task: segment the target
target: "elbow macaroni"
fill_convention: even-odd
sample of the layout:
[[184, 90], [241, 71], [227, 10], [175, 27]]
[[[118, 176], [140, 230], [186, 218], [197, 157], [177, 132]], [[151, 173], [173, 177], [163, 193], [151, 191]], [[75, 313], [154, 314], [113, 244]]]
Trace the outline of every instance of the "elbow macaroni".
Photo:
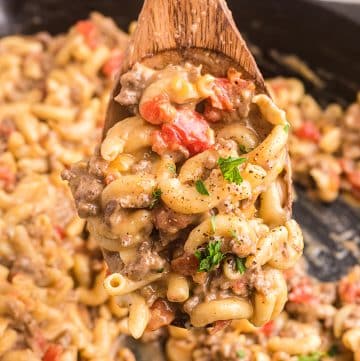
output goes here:
[[[192, 326], [201, 327], [220, 321], [244, 318], [259, 326], [273, 319], [281, 312], [287, 297], [286, 284], [280, 270], [292, 268], [302, 254], [303, 242], [301, 232], [295, 221], [290, 219], [286, 205], [286, 193], [281, 185], [287, 154], [288, 124], [285, 114], [265, 94], [250, 97], [252, 86], [244, 80], [244, 89], [238, 89], [239, 83], [231, 83], [231, 76], [236, 77], [235, 71], [229, 71], [229, 85], [238, 91], [238, 103], [248, 101], [249, 112], [246, 120], [236, 113], [219, 120], [213, 128], [205, 121], [188, 132], [182, 125], [183, 117], [194, 116], [186, 121], [190, 124], [207, 115], [195, 112], [195, 104], [205, 100], [215, 112], [223, 106], [231, 113], [231, 100], [221, 97], [225, 88], [217, 88], [217, 79], [208, 74], [202, 75], [201, 68], [190, 65], [168, 67], [157, 71], [138, 64], [122, 78], [122, 89], [116, 100], [137, 107], [134, 115], [115, 124], [107, 133], [101, 145], [99, 154], [92, 157], [94, 164], [105, 162], [106, 166], [100, 175], [96, 175], [96, 182], [102, 185], [97, 213], [88, 218], [90, 232], [102, 247], [116, 256], [119, 263], [105, 280], [104, 285], [110, 296], [133, 294], [140, 296], [143, 289], [151, 286], [159, 290], [158, 298], [164, 298], [184, 308], [189, 315]], [[222, 277], [227, 287], [220, 298], [220, 288], [209, 294], [204, 289], [198, 297], [192, 294], [201, 275], [195, 271], [207, 271], [202, 283], [222, 261], [226, 254], [227, 259], [217, 277]], [[199, 270], [186, 271], [189, 260], [183, 264], [184, 269], [172, 267], [177, 257], [164, 258], [160, 252], [166, 251], [175, 252], [169, 246], [181, 234], [185, 241], [183, 247], [176, 246], [176, 255], [195, 259]], [[194, 142], [194, 149], [199, 146], [195, 140], [197, 127], [207, 127], [203, 136], [214, 145], [195, 152], [187, 142]], [[251, 121], [260, 118], [273, 127], [265, 138], [251, 126]], [[256, 276], [264, 279], [264, 283], [251, 284], [242, 273], [261, 272]], [[152, 317], [166, 317], [174, 310], [151, 310]], [[248, 282], [249, 294], [242, 295], [238, 285], [244, 280]], [[145, 297], [145, 305], [160, 307], [153, 297]], [[226, 171], [227, 163], [235, 160], [238, 164], [232, 169]], [[181, 225], [184, 218], [194, 225], [192, 229], [188, 229], [189, 224]], [[208, 247], [217, 247], [218, 255], [212, 255]], [[239, 262], [243, 262], [244, 272], [239, 270]], [[216, 257], [202, 261], [195, 258]], [[77, 191], [69, 180], [75, 196]], [[171, 140], [164, 152], [164, 144]], [[138, 78], [142, 83], [135, 87]], [[236, 182], [228, 177], [237, 177]]]
[[[115, 235], [109, 231], [107, 223], [90, 220], [98, 232], [89, 237], [83, 221], [75, 214], [71, 197], [58, 174], [71, 164], [91, 155], [100, 135], [112, 81], [104, 75], [102, 68], [118, 49], [123, 50], [128, 38], [108, 20], [96, 14], [89, 21], [101, 29], [100, 43], [108, 49], [93, 50], [76, 26], [63, 36], [55, 37], [44, 35], [7, 37], [0, 40], [0, 232], [0, 357], [1, 361], [34, 361], [45, 360], [55, 353], [59, 361], [135, 361], [135, 355], [119, 341], [126, 335], [141, 336], [154, 312], [143, 291], [153, 290], [155, 295], [180, 304], [185, 303], [190, 313], [203, 303], [230, 298], [227, 290], [208, 294], [205, 301], [192, 279], [203, 282], [204, 272], [189, 276], [176, 272], [167, 264], [156, 265], [155, 280], [125, 296], [108, 296], [102, 285], [109, 272], [103, 265], [98, 245], [120, 254], [124, 263], [133, 263], [142, 241], [158, 229], [153, 226], [153, 210], [121, 209], [119, 218], [110, 218]], [[203, 210], [191, 223], [192, 229], [205, 221], [210, 240], [216, 241], [217, 237], [236, 253], [223, 248], [226, 256], [219, 267], [223, 277], [217, 283], [241, 286], [245, 276], [235, 268], [237, 256], [245, 262], [253, 255], [247, 237], [258, 242], [274, 228], [284, 226], [288, 220], [281, 175], [287, 152], [279, 152], [275, 163], [260, 158], [261, 164], [253, 158], [239, 167], [243, 181], [241, 191], [212, 186], [209, 172], [218, 170], [212, 158], [245, 157], [264, 140], [249, 125], [230, 121], [214, 125], [217, 146], [185, 161], [177, 159], [173, 154], [153, 158], [149, 151], [152, 131], [156, 128], [138, 117], [137, 126], [124, 136], [125, 147], [109, 165], [109, 176], [130, 175], [135, 167], [143, 175], [147, 170], [138, 166], [142, 159], [151, 161], [154, 187], [149, 195], [169, 179], [177, 179], [182, 191], [190, 190], [198, 179], [203, 179], [208, 190], [217, 191], [222, 200], [218, 203], [212, 196], [212, 204], [204, 194], [195, 206], [188, 202], [188, 211]], [[316, 352], [327, 352], [333, 343], [340, 346], [338, 358], [360, 360], [357, 303], [339, 301], [335, 302], [305, 305], [288, 301], [289, 314], [282, 314], [264, 328], [257, 328], [246, 320], [237, 320], [225, 331], [207, 337], [208, 331], [182, 329], [171, 325], [166, 347], [167, 358], [172, 361], [197, 361], [214, 357], [233, 360], [245, 357], [260, 361], [294, 360], [298, 356]], [[320, 110], [313, 99], [304, 96], [304, 89], [299, 81], [282, 79], [274, 98], [285, 111], [295, 132], [307, 118], [318, 123], [329, 122], [332, 127], [320, 125], [321, 136], [318, 145], [291, 135], [290, 149], [297, 179], [308, 171], [298, 159], [299, 152], [308, 162], [308, 167], [322, 170], [312, 172], [319, 196], [327, 200], [335, 198], [340, 188], [348, 189], [347, 174], [341, 172], [341, 182], [335, 182], [340, 170], [335, 157], [346, 157], [349, 145], [346, 123], [358, 108], [357, 102], [345, 112], [338, 106], [331, 105], [325, 110]], [[186, 102], [190, 99], [211, 96], [214, 77], [209, 75], [201, 76], [193, 85], [186, 74], [169, 83], [168, 93], [171, 102]], [[252, 321], [270, 314], [275, 300], [281, 301], [281, 289], [269, 288], [268, 307], [258, 308], [254, 297], [263, 297], [261, 287], [252, 289]], [[223, 215], [231, 223], [234, 210], [237, 221], [243, 221], [242, 226], [230, 233], [221, 229]], [[269, 261], [262, 267], [267, 280], [276, 279], [277, 269], [271, 266]], [[211, 215], [208, 211], [214, 203], [219, 212], [214, 219], [216, 231], [211, 227]], [[285, 226], [295, 254], [300, 242]], [[178, 217], [169, 218], [168, 229], [176, 228]], [[321, 157], [308, 154], [315, 149], [324, 153]], [[283, 247], [286, 238], [281, 238], [276, 247]], [[344, 142], [338, 144], [339, 128]], [[223, 323], [214, 319], [214, 329]], [[255, 231], [248, 234], [244, 223]], [[175, 199], [170, 192], [168, 206]], [[275, 143], [269, 143], [272, 151], [276, 151]], [[183, 242], [190, 235], [183, 231]], [[120, 190], [120, 199], [128, 196]], [[135, 237], [130, 241], [127, 231]], [[223, 181], [219, 174], [214, 180]]]

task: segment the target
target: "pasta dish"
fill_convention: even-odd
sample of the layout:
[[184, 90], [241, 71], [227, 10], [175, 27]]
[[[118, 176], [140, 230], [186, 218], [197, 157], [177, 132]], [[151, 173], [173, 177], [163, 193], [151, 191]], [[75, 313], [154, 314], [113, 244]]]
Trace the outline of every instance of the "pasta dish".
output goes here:
[[[255, 84], [242, 78], [240, 73], [230, 67], [225, 78], [216, 77], [191, 64], [170, 65], [158, 71], [137, 62], [131, 70], [121, 76], [122, 91], [114, 98], [121, 104], [132, 108], [133, 115], [115, 124], [107, 133], [97, 154], [86, 164], [81, 162], [62, 174], [69, 181], [81, 216], [87, 219], [90, 232], [106, 252], [110, 252], [113, 259], [117, 258], [119, 266], [111, 268], [104, 285], [109, 294], [117, 296], [120, 303], [129, 304], [129, 330], [135, 338], [140, 337], [146, 328], [155, 329], [170, 323], [180, 317], [186, 325], [188, 314], [190, 326], [201, 327], [221, 323], [225, 325], [233, 319], [250, 319], [254, 325], [260, 326], [275, 318], [282, 310], [287, 298], [287, 290], [282, 270], [293, 267], [302, 254], [303, 240], [299, 225], [290, 218], [287, 200], [286, 167], [289, 126], [284, 113], [264, 94], [255, 95]], [[266, 137], [251, 126], [261, 121], [269, 122], [273, 127]]]
[[[164, 204], [165, 191], [151, 193], [149, 208], [140, 211], [157, 215], [164, 248], [152, 250], [159, 254], [149, 266], [138, 261], [145, 275], [155, 268], [157, 279], [128, 295], [111, 295], [103, 289], [104, 280], [113, 291], [112, 277], [103, 261], [99, 243], [111, 253], [113, 242], [108, 233], [93, 235], [86, 230], [85, 221], [77, 216], [72, 196], [60, 174], [74, 163], [90, 157], [94, 160], [102, 153], [93, 156], [93, 150], [99, 142], [114, 73], [120, 66], [129, 38], [111, 20], [94, 13], [89, 19], [80, 21], [65, 34], [54, 36], [44, 33], [28, 36], [10, 36], [0, 39], [0, 277], [0, 361], [136, 361], [136, 355], [126, 346], [125, 337], [137, 331], [142, 333], [143, 324], [136, 330], [130, 310], [151, 321], [139, 341], [164, 343], [166, 360], [219, 361], [276, 360], [307, 361], [360, 359], [360, 271], [357, 267], [336, 283], [322, 283], [308, 276], [302, 263], [281, 272], [274, 265], [259, 266], [256, 275], [274, 276], [284, 281], [288, 300], [282, 313], [275, 319], [258, 328], [246, 320], [227, 322], [215, 321], [210, 328], [185, 329], [172, 321], [178, 305], [184, 308], [187, 301], [189, 311], [205, 300], [201, 286], [211, 273], [212, 292], [206, 292], [207, 302], [227, 298], [232, 293], [254, 310], [258, 310], [240, 281], [251, 282], [253, 295], [261, 295], [260, 279], [250, 279], [251, 262], [261, 259], [261, 253], [256, 253], [237, 262], [237, 253], [217, 246], [218, 238], [222, 242], [237, 234], [222, 233], [221, 222], [232, 214], [225, 212], [235, 205], [241, 213], [248, 207], [239, 227], [244, 227], [250, 222], [266, 235], [268, 225], [289, 232], [283, 214], [281, 194], [274, 191], [260, 197], [279, 210], [277, 219], [270, 220], [259, 203], [252, 204], [249, 198], [234, 200], [214, 213], [187, 214], [180, 218]], [[352, 168], [339, 168], [339, 187], [356, 195], [356, 172], [359, 160], [359, 134], [358, 130], [360, 103], [356, 102], [346, 109], [334, 104], [323, 109], [307, 94], [299, 81], [281, 78], [268, 81], [275, 89], [273, 98], [279, 107], [285, 109], [289, 123], [290, 153], [294, 156], [306, 148], [312, 151], [294, 159], [295, 180], [300, 181], [319, 197], [322, 183], [313, 183], [312, 169], [323, 169], [324, 162], [312, 163], [307, 154], [329, 160], [333, 165], [345, 158]], [[212, 249], [201, 245], [198, 255], [206, 269], [221, 259], [212, 271], [196, 272], [197, 279], [181, 274], [188, 270], [178, 261], [178, 272], [173, 271], [174, 260], [188, 261], [181, 258], [187, 235], [169, 248], [178, 234], [208, 225], [212, 233], [214, 223], [217, 234], [211, 233]], [[156, 168], [160, 166], [161, 156], [154, 152], [154, 157], [141, 162], [142, 153], [138, 143], [126, 143], [139, 150], [126, 149], [122, 154], [121, 173], [117, 167], [107, 169], [107, 183], [98, 182], [100, 193], [123, 176], [135, 176], [146, 172], [146, 164]], [[209, 179], [212, 169], [227, 186], [238, 187], [225, 179], [218, 164], [206, 169], [203, 174], [192, 174], [189, 181], [180, 177], [185, 163], [197, 158], [199, 153], [181, 161], [174, 157], [176, 167], [170, 166], [163, 174], [176, 181], [199, 197], [210, 197], [198, 192], [197, 188], [214, 192]], [[248, 148], [230, 148], [235, 140], [222, 133], [224, 139], [217, 150], [225, 158], [250, 158], [250, 148], [262, 145], [265, 139], [250, 128], [246, 138], [240, 138]], [[340, 145], [331, 153], [319, 145], [329, 129], [334, 129], [340, 138]], [[315, 141], [299, 137], [298, 131], [305, 122], [318, 129], [320, 137]], [[133, 256], [131, 249], [125, 242], [120, 250], [129, 279], [135, 283], [142, 280], [132, 279], [129, 265]], [[215, 143], [222, 129], [237, 123], [208, 122]], [[249, 164], [243, 161], [238, 168], [243, 181], [239, 186], [241, 190], [254, 182], [244, 170]], [[180, 69], [180, 81], [186, 80], [190, 70], [199, 71], [195, 66]], [[107, 230], [97, 226], [105, 215], [99, 213], [90, 220], [97, 230]], [[138, 127], [161, 128], [137, 117]], [[133, 209], [123, 208], [113, 215], [120, 216], [122, 211], [136, 220]], [[260, 100], [251, 94], [251, 108], [261, 108]], [[272, 187], [282, 189], [282, 180], [277, 179]], [[268, 170], [265, 165], [254, 164], [255, 170]], [[123, 270], [115, 270], [115, 277], [125, 277]], [[189, 299], [181, 300], [186, 293], [186, 284], [189, 288]], [[170, 321], [170, 326], [150, 331]], [[122, 219], [109, 216], [116, 225]], [[282, 300], [275, 289], [269, 293]], [[171, 259], [164, 254], [170, 250], [174, 252]], [[195, 254], [196, 271], [201, 264]], [[253, 214], [261, 211], [261, 221]], [[228, 288], [229, 284], [236, 284], [235, 290]], [[147, 176], [157, 178], [151, 170]], [[143, 252], [151, 252], [144, 244]], [[92, 174], [98, 170], [95, 162]], [[203, 115], [205, 110], [195, 107]], [[285, 129], [280, 122], [277, 129]], [[248, 316], [251, 321], [257, 313]], [[84, 207], [85, 214], [92, 210]]]
[[295, 79], [276, 78], [269, 81], [268, 84], [278, 105], [286, 111], [288, 119], [292, 127], [289, 147], [295, 180], [308, 188], [311, 195], [325, 202], [331, 202], [337, 198], [341, 189], [355, 199], [360, 200], [360, 93], [358, 93], [358, 100], [345, 111], [337, 104], [330, 104], [323, 111], [314, 98], [305, 93], [303, 84]]

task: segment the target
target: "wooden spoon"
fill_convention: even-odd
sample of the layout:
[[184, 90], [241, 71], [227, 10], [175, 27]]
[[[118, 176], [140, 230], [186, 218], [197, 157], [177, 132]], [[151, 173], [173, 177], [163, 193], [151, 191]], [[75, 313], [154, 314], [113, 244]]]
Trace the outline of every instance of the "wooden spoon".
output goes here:
[[[208, 72], [216, 76], [225, 77], [229, 66], [241, 72], [244, 78], [254, 81], [257, 93], [263, 93], [268, 94], [263, 78], [251, 53], [236, 26], [231, 13], [224, 0], [145, 0], [139, 18], [137, 27], [129, 45], [124, 63], [116, 80], [111, 96], [107, 111], [103, 135], [117, 122], [131, 115], [128, 109], [114, 100], [121, 90], [120, 76], [131, 68], [137, 61], [156, 69], [160, 69], [170, 64], [179, 64], [187, 61], [195, 65], [203, 65], [203, 72]], [[118, 253], [104, 250], [104, 256], [111, 272], [119, 271], [120, 259]], [[260, 117], [252, 125], [262, 139], [271, 131], [272, 126]], [[292, 204], [290, 167], [288, 161], [284, 178], [287, 185], [287, 208], [290, 213]]]

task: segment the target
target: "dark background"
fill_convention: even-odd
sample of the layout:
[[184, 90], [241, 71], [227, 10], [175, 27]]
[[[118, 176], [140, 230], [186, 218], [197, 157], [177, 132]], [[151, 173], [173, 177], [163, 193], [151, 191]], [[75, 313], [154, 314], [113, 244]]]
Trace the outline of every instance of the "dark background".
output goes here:
[[[280, 75], [301, 77], [297, 73], [275, 61], [271, 54], [274, 49], [283, 54], [295, 54], [307, 64], [324, 82], [324, 88], [319, 88], [303, 78], [307, 90], [323, 105], [335, 101], [345, 106], [355, 100], [356, 93], [360, 88], [360, 6], [329, 3], [315, 3], [308, 0], [227, 0], [238, 27], [249, 43], [256, 46], [255, 57], [265, 77]], [[336, 279], [352, 265], [360, 262], [359, 257], [346, 248], [343, 243], [335, 240], [339, 235], [346, 234], [344, 241], [356, 242], [360, 248], [360, 211], [350, 206], [341, 199], [328, 206], [308, 199], [303, 189], [297, 188], [298, 200], [294, 205], [295, 216], [303, 228], [307, 241], [321, 246], [316, 249], [310, 246], [306, 247], [305, 254], [310, 266], [310, 272], [315, 276], [324, 280]], [[65, 31], [78, 20], [86, 18], [91, 11], [96, 10], [113, 18], [125, 30], [130, 22], [136, 19], [143, 1], [126, 0], [0, 0], [0, 35], [19, 33], [30, 34], [39, 31], [48, 31], [54, 34]]]

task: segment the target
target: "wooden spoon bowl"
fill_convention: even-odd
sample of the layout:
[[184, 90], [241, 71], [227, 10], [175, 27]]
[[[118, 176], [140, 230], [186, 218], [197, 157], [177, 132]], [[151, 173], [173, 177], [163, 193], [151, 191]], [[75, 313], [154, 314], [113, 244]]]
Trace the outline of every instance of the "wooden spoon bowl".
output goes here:
[[[103, 132], [103, 137], [115, 123], [132, 115], [126, 106], [123, 106], [114, 100], [121, 90], [120, 78], [122, 74], [128, 71], [135, 63], [139, 62], [156, 69], [161, 69], [170, 64], [181, 64], [189, 62], [195, 65], [202, 65], [204, 71], [220, 77], [226, 76], [227, 70], [231, 67], [242, 73], [243, 78], [254, 82], [257, 93], [268, 93], [262, 76], [251, 53], [236, 26], [231, 13], [224, 0], [145, 0], [136, 29], [133, 35], [122, 67], [115, 82], [108, 107]], [[271, 124], [258, 117], [251, 124], [262, 140], [269, 134], [272, 128]], [[121, 261], [118, 253], [104, 250], [104, 256], [111, 272], [119, 271]], [[292, 205], [290, 164], [288, 160], [284, 174], [287, 187], [287, 208], [290, 213]]]
[[137, 62], [141, 62], [148, 66], [158, 69], [164, 68], [167, 64], [179, 64], [188, 61], [196, 65], [202, 64], [205, 72], [209, 72], [216, 76], [225, 76], [228, 68], [233, 67], [242, 73], [245, 79], [254, 80], [258, 93], [267, 93], [263, 78], [252, 55], [246, 45], [234, 22], [231, 13], [224, 0], [145, 0], [142, 10], [139, 16], [137, 27], [133, 35], [121, 70], [115, 82], [106, 117], [104, 129], [104, 136], [110, 127], [130, 114], [126, 108], [117, 103], [114, 99], [121, 89], [120, 80], [121, 75], [127, 71]]

